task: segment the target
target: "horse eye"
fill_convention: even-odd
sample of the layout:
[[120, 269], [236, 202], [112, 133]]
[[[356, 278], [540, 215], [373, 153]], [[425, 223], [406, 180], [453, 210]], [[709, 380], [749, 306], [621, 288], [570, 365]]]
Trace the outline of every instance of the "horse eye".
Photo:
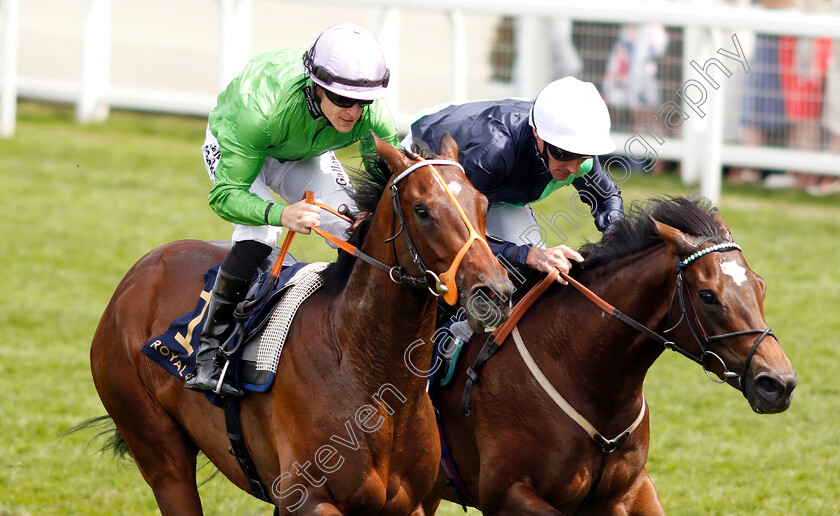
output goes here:
[[414, 211], [417, 216], [421, 219], [428, 219], [430, 215], [428, 208], [425, 204], [419, 204], [414, 207]]
[[700, 298], [704, 303], [709, 304], [719, 304], [718, 299], [715, 293], [711, 290], [705, 289], [706, 290], [701, 290], [698, 294]]

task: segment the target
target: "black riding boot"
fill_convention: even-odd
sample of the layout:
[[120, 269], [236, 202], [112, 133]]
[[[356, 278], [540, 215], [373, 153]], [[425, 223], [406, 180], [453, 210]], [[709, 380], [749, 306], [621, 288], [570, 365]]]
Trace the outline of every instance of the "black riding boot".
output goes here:
[[[208, 313], [205, 325], [200, 337], [200, 343], [196, 356], [196, 369], [192, 377], [185, 382], [185, 387], [198, 391], [216, 391], [222, 371], [216, 361], [216, 355], [219, 347], [230, 335], [234, 327], [234, 311], [238, 303], [243, 300], [247, 292], [250, 280], [244, 280], [231, 275], [220, 268], [215, 283], [208, 308]], [[243, 391], [229, 381], [229, 371], [218, 392], [221, 396], [230, 397], [243, 397]]]

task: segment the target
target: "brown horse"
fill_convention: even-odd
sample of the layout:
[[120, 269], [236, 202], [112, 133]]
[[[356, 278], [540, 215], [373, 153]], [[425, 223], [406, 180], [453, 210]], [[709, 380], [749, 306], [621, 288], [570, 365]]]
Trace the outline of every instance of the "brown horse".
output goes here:
[[[440, 407], [445, 437], [465, 486], [486, 515], [544, 515], [577, 514], [608, 515], [658, 515], [664, 513], [645, 467], [650, 434], [642, 383], [648, 370], [667, 345], [702, 364], [712, 379], [721, 378], [742, 391], [755, 413], [777, 413], [788, 408], [796, 381], [795, 372], [763, 317], [764, 280], [750, 269], [721, 217], [703, 201], [676, 198], [635, 205], [614, 236], [585, 247], [583, 267], [574, 269], [572, 277], [659, 336], [620, 322], [570, 286], [552, 285], [519, 321], [519, 345], [512, 334], [483, 368], [472, 392], [471, 413], [465, 418], [461, 409], [467, 367], [474, 362], [486, 337], [476, 336], [466, 345], [454, 381], [440, 392]], [[423, 506], [432, 515], [442, 498], [459, 502], [441, 470], [434, 490]], [[588, 424], [604, 438], [591, 437], [583, 428]], [[559, 396], [573, 409], [564, 414]], [[533, 370], [526, 365], [526, 352], [533, 358]], [[570, 415], [576, 411], [584, 422], [576, 423]], [[536, 378], [541, 375], [550, 385], [542, 386]]]
[[[335, 515], [346, 514], [407, 515], [417, 508], [433, 486], [440, 449], [431, 405], [425, 392], [426, 379], [410, 372], [403, 362], [405, 351], [414, 341], [431, 336], [434, 328], [436, 298], [422, 282], [450, 272], [462, 306], [469, 301], [482, 305], [481, 311], [508, 316], [512, 283], [502, 284], [502, 296], [496, 296], [481, 278], [498, 276], [504, 272], [483, 239], [471, 236], [483, 234], [487, 200], [471, 186], [457, 163], [458, 147], [448, 135], [440, 142], [445, 164], [425, 165], [374, 136], [376, 149], [393, 175], [359, 187], [356, 200], [360, 209], [373, 213], [357, 227], [355, 238], [364, 254], [392, 268], [387, 272], [345, 254], [325, 272], [326, 287], [305, 300], [292, 325], [271, 391], [250, 394], [241, 401], [241, 421], [245, 439], [261, 480], [268, 489], [277, 514]], [[236, 459], [230, 453], [223, 412], [139, 352], [144, 342], [166, 330], [171, 320], [193, 309], [204, 285], [203, 272], [223, 258], [227, 249], [202, 241], [178, 241], [155, 249], [133, 266], [118, 287], [100, 321], [91, 348], [92, 373], [98, 394], [154, 495], [163, 515], [198, 515], [203, 513], [196, 485], [196, 455], [200, 449], [224, 475], [241, 488], [253, 494]], [[430, 360], [430, 350], [415, 352], [416, 360]], [[402, 277], [400, 265], [414, 286], [394, 282]], [[486, 322], [473, 317], [473, 324], [480, 332]]]

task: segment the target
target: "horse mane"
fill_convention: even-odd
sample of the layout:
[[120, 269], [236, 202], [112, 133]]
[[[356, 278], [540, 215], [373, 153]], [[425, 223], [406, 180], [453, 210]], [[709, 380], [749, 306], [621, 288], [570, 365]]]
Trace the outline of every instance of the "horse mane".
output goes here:
[[653, 223], [654, 219], [688, 234], [702, 238], [701, 244], [710, 241], [719, 243], [725, 240], [724, 234], [711, 215], [714, 209], [708, 200], [696, 195], [686, 196], [668, 196], [652, 198], [645, 202], [635, 202], [626, 210], [625, 219], [614, 223], [616, 232], [598, 242], [587, 242], [580, 251], [584, 258], [585, 267], [589, 269], [608, 264], [619, 258], [634, 254], [662, 243], [662, 239], [657, 234]]
[[[362, 168], [348, 167], [347, 172], [354, 190], [350, 194], [360, 214], [364, 214], [364, 218], [359, 221], [349, 232], [347, 236], [347, 242], [357, 247], [361, 247], [364, 242], [370, 227], [374, 213], [385, 190], [392, 174], [384, 159], [377, 155], [363, 157], [363, 164]], [[330, 264], [321, 273], [324, 280], [324, 290], [328, 295], [336, 296], [344, 290], [356, 261], [355, 257], [343, 251], [339, 251], [337, 261]], [[424, 159], [430, 159], [435, 156], [429, 151], [418, 152]], [[403, 149], [403, 154], [410, 158], [415, 159], [411, 152]]]

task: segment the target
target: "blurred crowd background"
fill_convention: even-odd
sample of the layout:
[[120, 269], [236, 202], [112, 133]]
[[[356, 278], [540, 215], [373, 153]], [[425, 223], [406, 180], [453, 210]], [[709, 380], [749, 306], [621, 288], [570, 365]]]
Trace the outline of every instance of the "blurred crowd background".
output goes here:
[[[372, 28], [393, 52], [388, 59], [394, 72], [388, 101], [403, 131], [417, 113], [442, 103], [520, 96], [532, 97], [550, 80], [571, 74], [596, 85], [609, 105], [618, 146], [655, 117], [650, 127], [669, 143], [680, 142], [683, 147], [663, 146], [657, 161], [633, 165], [649, 172], [678, 171], [687, 183], [699, 180], [693, 162], [702, 162], [710, 147], [701, 141], [709, 134], [724, 145], [723, 160], [712, 164], [728, 182], [759, 184], [768, 188], [797, 188], [814, 195], [840, 194], [840, 42], [829, 37], [801, 37], [757, 30], [703, 28], [655, 23], [608, 23], [577, 19], [568, 13], [545, 17], [502, 16], [476, 8], [457, 15], [445, 8], [414, 6], [391, 8], [380, 2], [310, 2], [275, 0], [198, 0], [186, 3], [163, 0], [0, 0], [0, 22], [8, 13], [9, 1], [19, 2], [18, 97], [74, 103], [80, 96], [85, 54], [81, 49], [89, 7], [107, 5], [104, 14], [110, 21], [101, 43], [110, 47], [98, 57], [108, 61], [103, 95], [110, 106], [206, 116], [214, 104], [215, 96], [247, 57], [278, 47], [306, 47], [325, 26], [350, 21]], [[714, 56], [733, 66], [721, 92], [724, 108], [711, 118], [723, 118], [723, 133], [688, 127], [667, 128], [653, 115], [668, 101], [680, 102], [678, 92], [688, 78], [697, 78], [687, 63], [694, 58], [701, 64]], [[722, 5], [762, 12], [807, 13], [812, 17], [831, 16], [840, 23], [840, 0], [665, 0], [664, 5], [685, 5], [699, 13]], [[709, 42], [731, 49], [735, 33], [751, 67], [746, 74], [737, 62], [723, 58]], [[233, 16], [242, 36], [228, 38], [220, 27]], [[456, 53], [458, 33], [467, 40], [463, 56]], [[522, 68], [523, 56], [536, 60], [540, 67]], [[519, 36], [527, 32], [539, 32], [536, 44]], [[625, 3], [644, 6], [657, 4], [642, 0]], [[224, 60], [233, 47], [235, 59]], [[580, 14], [585, 6], [571, 4]], [[706, 43], [697, 49], [698, 37]], [[724, 77], [713, 69], [712, 77]]]
[[[727, 79], [724, 139], [726, 143], [840, 153], [840, 40], [787, 36], [738, 31], [739, 41], [748, 57], [750, 73], [734, 73]], [[654, 117], [655, 131], [667, 139], [680, 137], [680, 128], [670, 130], [653, 115], [666, 101], [681, 102], [677, 94], [684, 83], [684, 30], [679, 27], [667, 27], [661, 24], [616, 24], [580, 22], [557, 18], [550, 20], [553, 78], [573, 75], [597, 85], [610, 109], [614, 131], [633, 134]], [[795, 170], [758, 169], [749, 167], [725, 167], [725, 179], [733, 183], [761, 184], [769, 188], [798, 188], [814, 195], [840, 194], [840, 178], [807, 173]], [[498, 22], [491, 54], [492, 80], [502, 84], [511, 83], [515, 80], [516, 38], [516, 19], [506, 16]], [[826, 13], [840, 11], [840, 0], [759, 0], [750, 2], [728, 2], [772, 9], [796, 9]], [[655, 173], [676, 169], [677, 164], [658, 160], [649, 171]], [[698, 55], [697, 60], [702, 64], [705, 58]], [[836, 169], [840, 171], [839, 154]]]

